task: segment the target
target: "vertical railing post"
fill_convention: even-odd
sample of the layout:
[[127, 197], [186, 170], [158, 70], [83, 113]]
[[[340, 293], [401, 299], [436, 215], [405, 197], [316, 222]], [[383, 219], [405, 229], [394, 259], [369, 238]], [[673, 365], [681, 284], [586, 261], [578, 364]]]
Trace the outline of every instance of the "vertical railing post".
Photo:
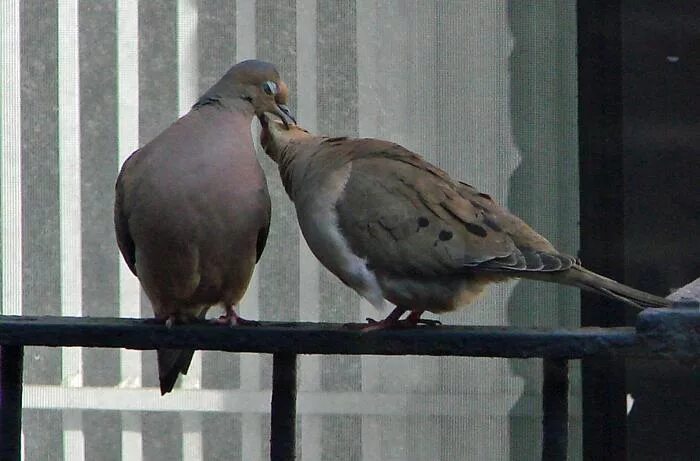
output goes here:
[[0, 351], [0, 461], [18, 461], [21, 457], [21, 433], [22, 399], [23, 346], [1, 346]]
[[273, 358], [273, 378], [271, 412], [271, 444], [270, 457], [271, 461], [291, 461], [295, 459], [295, 429], [296, 421], [297, 365], [296, 354], [288, 353], [274, 353]]
[[568, 433], [568, 361], [564, 359], [551, 359], [545, 358], [543, 365], [543, 436], [542, 461], [562, 461], [567, 459]]

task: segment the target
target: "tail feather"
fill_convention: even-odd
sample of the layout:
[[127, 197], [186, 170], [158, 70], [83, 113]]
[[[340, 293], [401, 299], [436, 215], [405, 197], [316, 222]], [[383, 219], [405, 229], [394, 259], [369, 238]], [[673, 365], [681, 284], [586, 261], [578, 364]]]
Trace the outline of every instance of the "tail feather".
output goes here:
[[157, 354], [158, 370], [161, 395], [171, 392], [180, 374], [186, 375], [195, 350], [165, 349], [158, 349]]
[[670, 305], [670, 301], [661, 297], [630, 287], [598, 274], [578, 265], [574, 265], [567, 271], [557, 274], [561, 276], [557, 281], [578, 287], [585, 290], [599, 293], [633, 306], [640, 309], [648, 307], [666, 307]]

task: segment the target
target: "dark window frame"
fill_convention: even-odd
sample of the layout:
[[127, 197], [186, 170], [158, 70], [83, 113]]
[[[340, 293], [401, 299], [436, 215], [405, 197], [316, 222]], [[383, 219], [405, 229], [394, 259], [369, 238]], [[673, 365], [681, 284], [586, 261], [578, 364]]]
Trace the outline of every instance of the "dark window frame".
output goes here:
[[[620, 210], [624, 208], [622, 77], [621, 1], [592, 0], [577, 2], [578, 67], [578, 99], [581, 258], [589, 268], [618, 280], [624, 280], [624, 218]], [[624, 358], [595, 358], [582, 360], [582, 376], [583, 460], [626, 460], [626, 394]], [[625, 324], [626, 311], [619, 303], [582, 292], [581, 326], [617, 327]]]

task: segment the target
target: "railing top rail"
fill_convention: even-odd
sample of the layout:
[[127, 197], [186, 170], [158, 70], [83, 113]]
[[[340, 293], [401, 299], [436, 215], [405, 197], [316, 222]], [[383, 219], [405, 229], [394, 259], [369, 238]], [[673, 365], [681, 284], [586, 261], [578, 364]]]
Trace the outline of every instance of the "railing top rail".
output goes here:
[[411, 329], [364, 332], [339, 324], [262, 322], [259, 326], [230, 328], [204, 323], [166, 327], [151, 320], [115, 318], [0, 316], [0, 345], [78, 346], [135, 349], [176, 348], [190, 348], [236, 352], [320, 354], [420, 355], [525, 358], [537, 357], [558, 358], [576, 358], [615, 354], [630, 356], [674, 355], [676, 351], [683, 356], [700, 355], [700, 311], [696, 308], [648, 309], [640, 313], [636, 327], [609, 328], [551, 329], [486, 326], [455, 326], [423, 327]]

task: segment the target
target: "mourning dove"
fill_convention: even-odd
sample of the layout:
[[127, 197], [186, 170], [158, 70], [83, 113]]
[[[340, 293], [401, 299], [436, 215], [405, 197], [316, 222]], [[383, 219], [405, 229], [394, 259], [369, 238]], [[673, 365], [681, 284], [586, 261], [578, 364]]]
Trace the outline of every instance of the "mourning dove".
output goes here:
[[[286, 106], [287, 88], [273, 65], [262, 61], [250, 60], [235, 65], [197, 101], [190, 111], [126, 160], [117, 179], [114, 215], [118, 246], [129, 268], [138, 278], [153, 307], [155, 317], [169, 325], [200, 319], [212, 305], [222, 304], [227, 312], [220, 322], [231, 324], [247, 323], [234, 310], [245, 291], [255, 266], [265, 246], [270, 220], [271, 207], [265, 177], [256, 157], [251, 132], [252, 118], [267, 111], [276, 114], [288, 123], [294, 122]], [[186, 350], [159, 349], [157, 354], [161, 394], [171, 392], [179, 373], [186, 374], [194, 351]]]
[[[424, 311], [438, 313], [455, 310], [472, 302], [489, 284], [515, 278], [527, 278], [574, 286], [599, 293], [638, 307], [669, 305], [667, 300], [629, 287], [585, 269], [576, 258], [558, 252], [553, 245], [520, 219], [498, 204], [488, 195], [465, 183], [452, 180], [447, 173], [399, 145], [384, 140], [317, 137], [297, 126], [288, 127], [271, 117], [264, 117], [261, 141], [267, 153], [278, 165], [283, 184], [295, 206], [301, 230], [311, 250], [323, 265], [377, 308], [381, 308], [385, 299], [397, 306], [386, 318], [370, 329], [428, 323], [420, 318]], [[406, 311], [410, 313], [405, 320], [399, 320]]]

